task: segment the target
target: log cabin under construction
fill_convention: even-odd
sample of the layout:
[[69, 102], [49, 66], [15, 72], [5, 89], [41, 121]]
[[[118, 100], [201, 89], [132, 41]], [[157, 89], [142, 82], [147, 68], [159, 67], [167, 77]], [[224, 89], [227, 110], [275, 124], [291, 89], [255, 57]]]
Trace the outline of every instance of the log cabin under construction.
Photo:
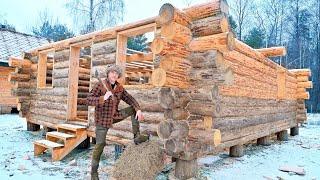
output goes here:
[[[276, 134], [279, 140], [287, 140], [287, 128], [291, 135], [297, 135], [299, 124], [307, 120], [304, 100], [310, 98], [306, 88], [312, 88], [312, 83], [308, 80], [311, 75], [310, 70], [306, 69], [289, 70], [273, 62], [269, 57], [286, 56], [285, 47], [254, 49], [236, 39], [234, 34], [230, 29], [227, 18], [229, 6], [224, 0], [214, 0], [207, 3], [196, 5], [181, 10], [169, 4], [164, 4], [160, 9], [158, 16], [136, 22], [75, 37], [41, 46], [26, 52], [22, 59], [13, 58], [9, 59], [9, 65], [17, 69], [9, 78], [15, 85], [13, 93], [19, 97], [19, 108], [21, 116], [26, 118], [29, 131], [38, 130], [40, 125], [58, 130], [47, 133], [46, 139], [34, 142], [36, 156], [51, 148], [53, 160], [60, 160], [81, 143], [89, 141], [89, 137], [94, 138], [94, 107], [86, 106], [86, 98], [93, 85], [98, 82], [97, 76], [105, 77], [105, 67], [110, 64], [118, 64], [125, 70], [125, 77], [119, 80], [131, 94], [136, 98], [142, 108], [145, 118], [141, 123], [141, 131], [149, 133], [162, 144], [167, 154], [177, 158], [176, 168], [194, 167], [198, 157], [229, 149], [231, 156], [243, 156], [243, 145], [256, 140], [258, 144], [265, 145], [269, 143], [270, 137]], [[114, 125], [108, 132], [106, 142], [125, 145], [132, 142], [131, 121], [127, 119]], [[128, 39], [146, 33], [152, 36], [150, 46], [143, 51], [132, 50], [127, 48]], [[193, 176], [193, 170], [185, 170], [181, 172], [176, 170], [176, 176], [182, 178]], [[57, 143], [58, 139], [63, 140], [64, 144]]]

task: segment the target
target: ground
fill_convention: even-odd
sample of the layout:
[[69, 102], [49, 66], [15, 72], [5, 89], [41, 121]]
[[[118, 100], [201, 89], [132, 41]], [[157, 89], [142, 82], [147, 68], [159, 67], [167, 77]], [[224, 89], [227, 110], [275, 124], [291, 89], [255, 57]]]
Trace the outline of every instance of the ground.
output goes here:
[[[196, 179], [278, 179], [320, 179], [320, 114], [308, 114], [308, 123], [301, 127], [299, 136], [289, 137], [289, 141], [285, 142], [274, 141], [271, 145], [266, 147], [251, 145], [246, 148], [246, 155], [240, 158], [230, 158], [226, 153], [222, 153], [216, 156], [210, 156], [199, 159], [200, 170], [199, 175]], [[60, 162], [51, 162], [50, 154], [46, 154], [39, 157], [33, 157], [33, 141], [43, 138], [43, 131], [33, 132], [26, 131], [26, 124], [25, 119], [21, 118], [17, 115], [0, 115], [0, 179], [44, 179], [48, 180], [53, 179], [89, 179], [90, 163], [90, 159], [92, 151], [92, 147], [86, 150], [75, 150]], [[101, 178], [108, 179], [114, 160], [114, 146], [105, 147], [105, 149], [100, 170]], [[300, 167], [304, 169], [306, 173], [303, 177], [294, 173], [290, 173], [279, 171], [279, 166], [286, 165]], [[173, 165], [169, 165], [164, 170], [156, 179], [161, 180], [172, 178], [172, 169]]]

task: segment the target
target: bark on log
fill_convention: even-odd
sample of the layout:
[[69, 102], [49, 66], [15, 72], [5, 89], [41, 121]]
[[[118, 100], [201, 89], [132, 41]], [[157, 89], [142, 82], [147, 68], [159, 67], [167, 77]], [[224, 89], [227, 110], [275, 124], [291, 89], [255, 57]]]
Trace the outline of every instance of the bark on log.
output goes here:
[[161, 28], [161, 36], [162, 36], [169, 40], [183, 44], [187, 44], [191, 41], [192, 37], [192, 34], [190, 29], [189, 28], [175, 22], [171, 22], [171, 23], [163, 25]]
[[189, 179], [195, 177], [197, 177], [196, 176], [198, 172], [198, 168], [197, 159], [191, 160], [187, 160], [177, 159], [175, 167], [175, 177], [177, 177], [179, 179]]
[[229, 32], [229, 26], [228, 19], [223, 15], [220, 15], [216, 16], [212, 16], [197, 20], [192, 22], [191, 28], [192, 34], [195, 37], [200, 37], [205, 36], [222, 33]]
[[26, 82], [30, 80], [30, 74], [23, 74], [13, 73], [13, 72], [9, 74], [8, 77], [8, 81], [12, 82], [17, 81], [22, 82]]
[[25, 59], [21, 59], [13, 57], [10, 57], [8, 61], [9, 66], [12, 67], [28, 68], [30, 68], [32, 63], [31, 62], [30, 60]]
[[112, 64], [116, 62], [116, 53], [113, 53], [109, 54], [103, 54], [95, 56], [92, 61], [92, 66], [99, 66], [103, 65]]
[[228, 15], [229, 11], [229, 7], [226, 1], [224, 0], [214, 0], [216, 1], [212, 1], [205, 3], [196, 5], [183, 9], [189, 17], [191, 17], [193, 21], [198, 19], [202, 19], [211, 16], [215, 16], [219, 14], [224, 14]]
[[188, 96], [188, 93], [180, 90], [179, 89], [167, 88], [162, 88], [159, 90], [158, 97], [158, 101], [162, 108], [163, 107], [165, 109], [182, 108], [184, 108], [190, 100]]
[[160, 26], [161, 25], [167, 24], [171, 22], [175, 22], [184, 26], [189, 27], [190, 25], [191, 20], [189, 16], [184, 12], [176, 8], [172, 5], [168, 3], [167, 3], [163, 5], [162, 6], [159, 11], [159, 19], [158, 17], [157, 22]]
[[183, 44], [176, 42], [168, 40], [162, 37], [156, 37], [153, 41], [150, 47], [152, 51], [154, 54], [163, 56], [168, 55], [185, 58], [189, 56], [190, 52], [189, 48], [187, 47]]
[[282, 46], [280, 47], [275, 47], [267, 48], [257, 49], [255, 50], [261, 53], [266, 57], [271, 57], [286, 56], [287, 52], [286, 53], [286, 48]]
[[225, 32], [227, 33], [222, 33], [213, 35], [196, 38], [192, 40], [189, 44], [189, 49], [190, 47], [191, 51], [202, 51], [211, 50], [215, 49], [224, 52], [231, 51], [233, 50], [235, 46], [235, 42], [234, 35], [232, 32]]

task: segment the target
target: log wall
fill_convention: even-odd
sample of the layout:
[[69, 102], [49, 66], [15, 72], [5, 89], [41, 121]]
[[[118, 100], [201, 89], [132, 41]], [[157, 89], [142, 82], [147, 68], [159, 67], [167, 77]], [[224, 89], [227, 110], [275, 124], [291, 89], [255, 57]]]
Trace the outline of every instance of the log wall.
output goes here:
[[11, 94], [11, 90], [13, 86], [8, 80], [8, 77], [10, 73], [14, 71], [14, 69], [10, 67], [8, 67], [0, 66], [0, 85], [1, 83], [0, 92], [0, 114], [4, 114], [12, 112], [11, 111], [12, 107], [17, 107], [16, 97], [12, 95]]

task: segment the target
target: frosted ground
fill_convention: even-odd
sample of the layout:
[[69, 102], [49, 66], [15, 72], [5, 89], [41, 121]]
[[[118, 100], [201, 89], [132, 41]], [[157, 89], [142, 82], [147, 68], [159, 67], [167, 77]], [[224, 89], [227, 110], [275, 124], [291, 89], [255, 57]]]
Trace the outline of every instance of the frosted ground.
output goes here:
[[[200, 169], [199, 176], [195, 179], [233, 179], [307, 179], [320, 179], [320, 114], [308, 114], [308, 123], [300, 129], [300, 136], [290, 137], [288, 142], [284, 142], [274, 141], [271, 146], [264, 147], [252, 145], [246, 148], [246, 155], [240, 158], [232, 158], [228, 157], [227, 153], [222, 153], [216, 156], [209, 156], [199, 160]], [[90, 159], [92, 151], [92, 147], [86, 150], [75, 150], [63, 160], [59, 162], [51, 162], [49, 153], [39, 157], [33, 157], [33, 146], [32, 141], [42, 139], [43, 131], [33, 132], [26, 131], [26, 124], [25, 120], [17, 115], [0, 115], [0, 179], [30, 179], [34, 180], [43, 179], [47, 180], [56, 179], [89, 179]], [[114, 148], [111, 146], [105, 148], [104, 156], [102, 158], [102, 164], [100, 169], [101, 179], [108, 179], [108, 175], [114, 162]], [[303, 168], [307, 173], [303, 176], [297, 175], [294, 173], [290, 173], [279, 171], [278, 168], [283, 165], [295, 166]], [[172, 170], [173, 164], [165, 168], [163, 173], [159, 174], [157, 179], [161, 180], [168, 179], [172, 174]]]

